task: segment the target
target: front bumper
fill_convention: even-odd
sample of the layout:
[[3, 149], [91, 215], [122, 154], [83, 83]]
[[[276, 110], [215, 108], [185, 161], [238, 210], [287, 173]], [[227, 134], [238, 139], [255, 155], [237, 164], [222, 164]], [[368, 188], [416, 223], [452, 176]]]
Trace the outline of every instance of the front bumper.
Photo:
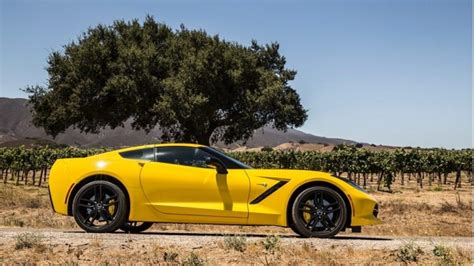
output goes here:
[[359, 192], [361, 193], [356, 193], [351, 195], [352, 200], [353, 204], [353, 215], [351, 221], [351, 226], [362, 226], [380, 224], [383, 222], [378, 218], [379, 206], [376, 200], [370, 195], [364, 192]]

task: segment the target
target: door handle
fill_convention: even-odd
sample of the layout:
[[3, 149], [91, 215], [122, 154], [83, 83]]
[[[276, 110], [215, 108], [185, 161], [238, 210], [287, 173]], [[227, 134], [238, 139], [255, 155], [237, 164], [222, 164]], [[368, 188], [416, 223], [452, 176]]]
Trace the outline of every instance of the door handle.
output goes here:
[[142, 167], [146, 164], [143, 162], [138, 162], [138, 164]]
[[262, 187], [267, 187], [267, 183], [263, 182], [265, 183], [259, 183], [256, 185], [264, 186]]

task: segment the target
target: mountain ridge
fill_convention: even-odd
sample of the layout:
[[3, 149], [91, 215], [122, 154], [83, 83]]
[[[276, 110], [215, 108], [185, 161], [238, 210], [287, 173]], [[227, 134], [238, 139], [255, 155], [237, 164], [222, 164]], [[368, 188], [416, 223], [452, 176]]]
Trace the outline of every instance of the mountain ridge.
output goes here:
[[[131, 121], [127, 121], [124, 126], [114, 129], [106, 128], [97, 134], [90, 134], [82, 133], [77, 129], [69, 128], [64, 133], [60, 134], [54, 139], [46, 134], [44, 129], [35, 127], [31, 122], [32, 116], [27, 99], [19, 98], [10, 98], [0, 97], [0, 146], [17, 146], [23, 143], [32, 143], [34, 139], [49, 143], [53, 143], [85, 147], [115, 147], [130, 146], [144, 144], [157, 143], [161, 142], [159, 137], [161, 133], [160, 129], [156, 127], [147, 134], [142, 130], [133, 130], [131, 127]], [[230, 148], [237, 148], [243, 146], [250, 148], [263, 147], [275, 147], [282, 144], [296, 142], [332, 145], [345, 144], [356, 144], [356, 141], [338, 138], [332, 138], [317, 136], [295, 129], [289, 129], [285, 132], [268, 127], [256, 129], [252, 137], [246, 143], [238, 142], [228, 145], [221, 143], [217, 143], [216, 146]]]

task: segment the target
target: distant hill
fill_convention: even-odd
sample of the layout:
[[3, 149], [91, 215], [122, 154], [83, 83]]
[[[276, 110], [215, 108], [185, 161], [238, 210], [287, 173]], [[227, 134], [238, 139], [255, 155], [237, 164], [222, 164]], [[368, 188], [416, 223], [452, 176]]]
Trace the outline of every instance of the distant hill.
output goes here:
[[[125, 123], [124, 128], [117, 128], [113, 130], [109, 128], [104, 129], [98, 134], [85, 134], [76, 129], [69, 129], [63, 134], [58, 135], [55, 139], [47, 135], [42, 128], [38, 128], [32, 125], [32, 116], [26, 99], [17, 98], [13, 99], [0, 97], [0, 146], [14, 146], [38, 144], [47, 144], [51, 145], [58, 144], [72, 145], [86, 147], [98, 147], [102, 146], [113, 147], [129, 146], [141, 144], [158, 143], [161, 132], [159, 128], [155, 128], [148, 135], [143, 131], [137, 131], [132, 129], [129, 122]], [[358, 143], [354, 141], [342, 139], [321, 137], [299, 131], [300, 130], [290, 129], [286, 132], [279, 131], [271, 128], [263, 128], [255, 131], [254, 135], [245, 145], [241, 143], [235, 143], [226, 147], [231, 149], [243, 146], [247, 148], [264, 147], [262, 146], [274, 147], [286, 143], [311, 143], [324, 145], [353, 144]], [[221, 142], [216, 146], [225, 147]]]

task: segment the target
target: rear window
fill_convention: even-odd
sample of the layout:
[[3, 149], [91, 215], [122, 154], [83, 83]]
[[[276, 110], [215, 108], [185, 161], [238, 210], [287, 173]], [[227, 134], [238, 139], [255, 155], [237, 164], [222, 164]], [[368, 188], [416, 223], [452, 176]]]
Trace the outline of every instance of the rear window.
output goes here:
[[144, 160], [153, 161], [154, 159], [154, 149], [152, 148], [148, 148], [144, 149], [141, 149], [123, 152], [120, 153], [120, 154], [123, 158], [140, 160]]

